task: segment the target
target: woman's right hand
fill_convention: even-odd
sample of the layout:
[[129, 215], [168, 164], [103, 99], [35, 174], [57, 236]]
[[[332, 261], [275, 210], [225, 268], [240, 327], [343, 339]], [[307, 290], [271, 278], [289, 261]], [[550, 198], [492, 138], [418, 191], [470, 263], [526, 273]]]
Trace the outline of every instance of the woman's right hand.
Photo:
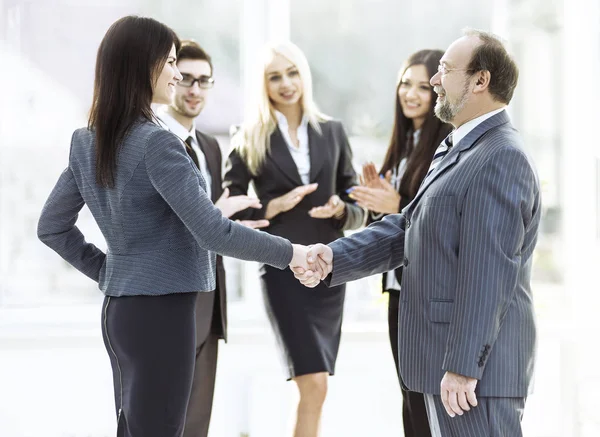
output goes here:
[[267, 205], [265, 215], [265, 219], [269, 220], [279, 214], [291, 210], [307, 195], [313, 192], [317, 189], [318, 185], [317, 183], [310, 184], [297, 187], [282, 196], [272, 199]]
[[[381, 180], [382, 178], [377, 171], [375, 165], [371, 162], [370, 162], [363, 165], [363, 169], [362, 174], [360, 177], [360, 181], [361, 185], [366, 187], [373, 188], [383, 188], [384, 186]], [[390, 183], [392, 173], [389, 169], [386, 173], [385, 178]]]

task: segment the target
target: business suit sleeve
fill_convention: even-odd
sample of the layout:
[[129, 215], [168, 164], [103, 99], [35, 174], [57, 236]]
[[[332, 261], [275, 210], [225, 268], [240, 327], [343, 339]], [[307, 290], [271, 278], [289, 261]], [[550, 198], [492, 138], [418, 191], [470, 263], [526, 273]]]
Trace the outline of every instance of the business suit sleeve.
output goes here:
[[493, 154], [479, 170], [472, 180], [463, 201], [461, 218], [456, 291], [443, 366], [444, 370], [479, 379], [483, 376], [486, 357], [492, 349], [500, 330], [511, 328], [503, 326], [503, 318], [514, 294], [518, 279], [525, 231], [531, 222], [536, 193], [536, 176], [525, 155], [520, 150], [504, 148]]
[[236, 258], [261, 262], [283, 269], [288, 265], [292, 257], [292, 247], [290, 242], [284, 239], [250, 229], [236, 223], [222, 216], [220, 210], [216, 208], [200, 184], [201, 174], [194, 167], [191, 161], [187, 158], [184, 147], [176, 137], [167, 131], [158, 131], [150, 137], [147, 146], [145, 160], [146, 169], [152, 184], [193, 235], [201, 247], [219, 254]]
[[325, 281], [328, 286], [336, 286], [350, 281], [396, 269], [403, 263], [404, 255], [405, 225], [405, 218], [400, 214], [387, 215], [383, 220], [373, 223], [367, 228], [348, 237], [341, 238], [329, 244], [333, 251], [333, 269], [331, 274]]
[[[247, 195], [249, 185], [252, 180], [252, 175], [244, 160], [240, 155], [238, 149], [233, 149], [230, 154], [226, 164], [225, 174], [223, 180], [223, 184], [224, 188], [228, 188], [230, 192], [230, 196]], [[230, 218], [233, 220], [261, 220], [265, 218], [266, 210], [268, 204], [271, 199], [261, 199], [262, 206], [260, 209], [248, 208], [235, 214]]]
[[85, 241], [84, 236], [75, 224], [77, 220], [79, 212], [85, 204], [81, 195], [70, 167], [68, 167], [61, 175], [44, 206], [38, 223], [37, 234], [41, 241], [56, 252], [71, 265], [97, 283], [106, 258], [106, 254], [92, 244]]
[[347, 230], [360, 228], [364, 223], [365, 217], [365, 210], [354, 203], [350, 198], [346, 190], [354, 186], [358, 185], [357, 175], [352, 164], [352, 152], [347, 135], [342, 124], [336, 123], [337, 129], [335, 134], [341, 141], [341, 146], [336, 183], [339, 197], [345, 202], [346, 208], [345, 216], [339, 220], [333, 220], [338, 228]]

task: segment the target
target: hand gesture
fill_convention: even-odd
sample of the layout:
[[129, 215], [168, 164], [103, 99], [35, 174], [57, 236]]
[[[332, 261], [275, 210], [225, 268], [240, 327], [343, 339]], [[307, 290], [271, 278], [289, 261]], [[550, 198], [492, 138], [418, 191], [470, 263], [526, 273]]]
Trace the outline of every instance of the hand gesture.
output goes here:
[[373, 188], [366, 186], [355, 186], [350, 189], [349, 197], [357, 202], [356, 204], [371, 211], [382, 213], [390, 214], [399, 212], [401, 197], [392, 184], [386, 178], [379, 178], [379, 182], [380, 188]]
[[319, 207], [314, 207], [309, 211], [309, 215], [314, 218], [318, 218], [325, 219], [333, 217], [340, 218], [344, 215], [345, 209], [345, 203], [336, 195], [334, 195], [329, 198], [328, 202], [324, 205]]
[[370, 162], [363, 165], [363, 171], [361, 176], [359, 177], [361, 185], [366, 187], [373, 188], [383, 188], [384, 186], [381, 180], [385, 179], [389, 183], [391, 180], [392, 173], [389, 169], [386, 173], [384, 178], [377, 172], [375, 165], [371, 162]]
[[309, 265], [307, 260], [307, 256], [309, 248], [307, 246], [296, 244], [292, 244], [293, 251], [293, 255], [292, 259], [289, 264], [289, 266], [292, 270], [297, 269], [304, 271], [309, 270]]
[[271, 223], [267, 220], [262, 219], [264, 220], [237, 220], [236, 222], [246, 227], [254, 229], [258, 229], [268, 227]]
[[221, 211], [224, 216], [229, 218], [238, 212], [250, 208], [260, 209], [262, 206], [259, 199], [243, 195], [229, 197], [229, 188], [225, 188], [221, 196], [214, 205]]
[[289, 211], [293, 208], [307, 195], [313, 192], [317, 189], [318, 185], [317, 183], [310, 184], [297, 187], [282, 196], [272, 199], [268, 204], [266, 210], [265, 218], [270, 219], [283, 212]]
[[330, 274], [333, 268], [333, 253], [331, 247], [321, 244], [317, 244], [309, 247], [306, 256], [307, 266], [293, 266], [290, 264], [295, 277], [306, 287], [313, 288], [323, 279]]
[[469, 411], [471, 406], [476, 407], [478, 403], [476, 397], [475, 390], [478, 380], [473, 378], [450, 372], [446, 372], [440, 384], [441, 390], [441, 399], [447, 413], [452, 418], [457, 414], [462, 416], [464, 411]]

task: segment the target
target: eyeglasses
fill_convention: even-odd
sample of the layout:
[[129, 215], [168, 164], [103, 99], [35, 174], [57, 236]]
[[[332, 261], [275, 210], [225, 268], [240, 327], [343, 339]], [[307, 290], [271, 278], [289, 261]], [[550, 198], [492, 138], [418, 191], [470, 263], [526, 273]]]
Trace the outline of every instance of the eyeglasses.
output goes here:
[[196, 82], [198, 82], [199, 87], [204, 89], [208, 89], [214, 87], [214, 78], [207, 76], [201, 76], [198, 78], [186, 74], [182, 74], [182, 80], [178, 84], [184, 87], [188, 88], [193, 87]]
[[471, 69], [454, 69], [448, 68], [444, 65], [443, 64], [439, 64], [437, 69], [438, 73], [442, 74], [443, 75], [447, 75], [447, 74], [452, 72], [459, 71], [473, 72], [473, 70]]

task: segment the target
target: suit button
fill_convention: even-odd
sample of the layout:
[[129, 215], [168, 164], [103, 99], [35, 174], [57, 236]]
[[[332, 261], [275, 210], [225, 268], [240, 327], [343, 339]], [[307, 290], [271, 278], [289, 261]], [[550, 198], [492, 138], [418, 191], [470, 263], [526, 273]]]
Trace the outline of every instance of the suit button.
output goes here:
[[403, 263], [404, 267], [407, 267], [409, 264], [409, 262], [407, 258], [406, 257], [403, 259]]
[[405, 221], [406, 225], [405, 223], [405, 227], [406, 229], [410, 228], [411, 224], [411, 223], [410, 219], [406, 218]]

